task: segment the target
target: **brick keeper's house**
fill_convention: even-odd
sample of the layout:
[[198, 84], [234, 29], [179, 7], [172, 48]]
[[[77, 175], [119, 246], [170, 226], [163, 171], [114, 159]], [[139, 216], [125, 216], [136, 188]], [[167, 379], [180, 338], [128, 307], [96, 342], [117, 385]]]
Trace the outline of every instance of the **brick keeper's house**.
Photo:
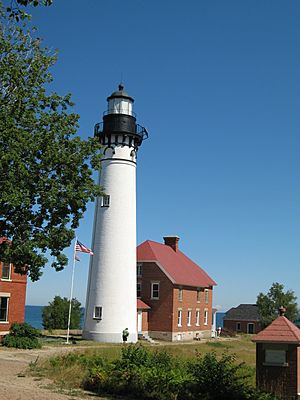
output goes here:
[[[17, 322], [19, 323], [24, 322], [25, 305], [26, 295], [27, 275], [23, 275], [15, 273], [12, 263], [6, 263], [0, 262], [0, 338], [8, 333], [12, 323]], [[0, 238], [0, 245], [5, 239], [7, 238]]]
[[163, 244], [148, 240], [137, 246], [137, 286], [138, 308], [138, 334], [146, 334], [155, 339], [171, 341], [188, 340], [211, 336], [212, 324], [212, 302], [213, 286], [217, 284], [206, 272], [179, 250], [178, 246], [179, 236], [165, 236]]

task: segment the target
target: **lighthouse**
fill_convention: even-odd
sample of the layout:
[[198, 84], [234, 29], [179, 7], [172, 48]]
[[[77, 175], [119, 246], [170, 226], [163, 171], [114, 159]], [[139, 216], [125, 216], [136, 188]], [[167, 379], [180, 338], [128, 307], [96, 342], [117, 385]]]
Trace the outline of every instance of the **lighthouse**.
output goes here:
[[88, 280], [83, 338], [89, 339], [101, 342], [110, 342], [117, 343], [122, 342], [122, 332], [126, 327], [129, 331], [128, 342], [137, 342], [137, 311], [136, 280], [136, 160], [138, 148], [148, 136], [146, 129], [138, 124], [133, 109], [134, 99], [125, 91], [123, 86], [119, 85], [118, 90], [112, 93], [107, 99], [108, 107], [103, 116], [103, 121], [95, 125], [95, 135], [102, 145], [101, 170], [99, 176], [99, 185], [103, 188], [105, 195], [97, 199], [95, 210], [92, 244], [94, 255], [91, 259]]

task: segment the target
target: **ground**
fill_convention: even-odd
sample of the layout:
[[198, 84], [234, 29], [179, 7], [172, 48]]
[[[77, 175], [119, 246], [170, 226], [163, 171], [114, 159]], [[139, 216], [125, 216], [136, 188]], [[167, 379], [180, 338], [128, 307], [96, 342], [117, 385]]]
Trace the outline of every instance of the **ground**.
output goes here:
[[[37, 350], [30, 350], [8, 349], [0, 346], [0, 400], [68, 400], [76, 398], [69, 393], [64, 394], [60, 393], [55, 393], [50, 381], [44, 380], [46, 379], [41, 380], [37, 378], [28, 376], [25, 372], [31, 362], [35, 362], [37, 358], [48, 357], [51, 355], [73, 350], [68, 345], [60, 348], [54, 347], [43, 347], [43, 349]], [[90, 397], [87, 392], [81, 394], [79, 398]], [[78, 400], [78, 392], [77, 394], [77, 400]]]

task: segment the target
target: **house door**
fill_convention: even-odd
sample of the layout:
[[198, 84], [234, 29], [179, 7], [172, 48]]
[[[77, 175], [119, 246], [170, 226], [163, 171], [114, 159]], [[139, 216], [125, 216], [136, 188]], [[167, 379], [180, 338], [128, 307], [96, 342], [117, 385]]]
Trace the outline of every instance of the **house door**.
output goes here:
[[141, 333], [142, 331], [142, 310], [138, 310], [137, 321], [137, 327], [138, 333]]
[[247, 331], [249, 331], [246, 333], [250, 334], [253, 334], [254, 332], [254, 324], [252, 323], [248, 323], [248, 327]]

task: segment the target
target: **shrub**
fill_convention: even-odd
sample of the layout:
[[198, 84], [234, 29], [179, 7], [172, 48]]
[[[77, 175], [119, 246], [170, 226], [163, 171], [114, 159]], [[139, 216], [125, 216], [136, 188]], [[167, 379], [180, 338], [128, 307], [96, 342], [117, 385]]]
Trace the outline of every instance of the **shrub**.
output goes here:
[[26, 349], [41, 348], [41, 344], [38, 338], [40, 335], [39, 331], [30, 325], [26, 323], [13, 323], [10, 329], [10, 334], [6, 335], [3, 341], [3, 345], [7, 347], [12, 347]]
[[189, 385], [189, 389], [192, 399], [211, 400], [261, 400], [274, 399], [273, 395], [264, 394], [257, 391], [248, 384], [248, 379], [250, 375], [244, 363], [236, 364], [235, 356], [224, 353], [219, 359], [215, 352], [205, 354], [202, 358], [198, 353], [195, 360], [189, 362], [189, 369], [193, 377]]

